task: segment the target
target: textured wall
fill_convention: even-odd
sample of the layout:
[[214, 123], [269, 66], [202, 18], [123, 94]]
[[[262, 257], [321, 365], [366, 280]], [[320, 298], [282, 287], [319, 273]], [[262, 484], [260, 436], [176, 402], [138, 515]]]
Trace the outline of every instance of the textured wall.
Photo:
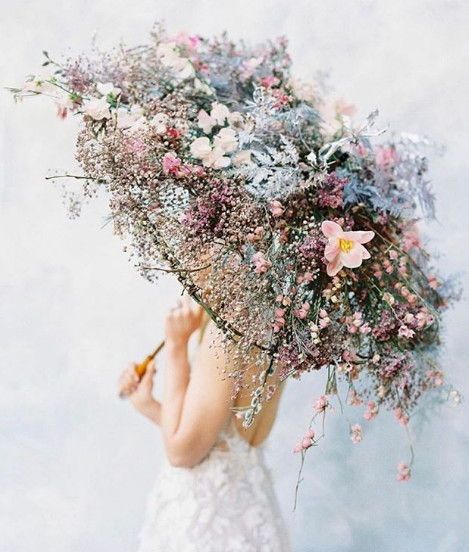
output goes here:
[[[137, 277], [108, 227], [101, 229], [105, 209], [104, 202], [89, 206], [80, 220], [67, 223], [57, 191], [43, 179], [49, 168], [65, 168], [73, 164], [74, 123], [56, 120], [52, 106], [32, 101], [16, 107], [6, 93], [2, 93], [0, 159], [0, 307], [0, 435], [0, 551], [5, 552], [130, 552], [134, 549], [145, 498], [163, 455], [157, 432], [115, 397], [115, 381], [121, 366], [147, 351], [161, 334], [162, 317], [178, 290], [169, 278], [154, 288]], [[427, 232], [448, 271], [468, 269], [468, 219], [465, 203], [468, 199], [469, 43], [467, 39], [469, 4], [461, 0], [355, 0], [322, 2], [302, 0], [177, 1], [147, 0], [1, 1], [0, 40], [0, 85], [17, 84], [38, 66], [43, 48], [56, 53], [86, 49], [95, 30], [100, 44], [108, 47], [122, 37], [131, 44], [144, 39], [154, 18], [165, 18], [170, 28], [208, 34], [227, 29], [235, 36], [257, 41], [281, 33], [289, 36], [297, 74], [308, 77], [320, 68], [331, 72], [334, 88], [361, 107], [361, 115], [379, 105], [383, 123], [436, 138], [447, 144], [447, 156], [433, 161], [432, 170], [440, 216]], [[469, 505], [469, 433], [466, 407], [443, 409], [417, 439], [417, 461], [413, 480], [406, 485], [394, 482], [395, 464], [406, 454], [405, 437], [395, 423], [385, 416], [365, 427], [365, 440], [357, 447], [348, 440], [346, 420], [337, 413], [329, 417], [326, 440], [309, 455], [298, 511], [291, 514], [297, 459], [290, 452], [307, 419], [312, 399], [322, 390], [323, 378], [317, 374], [288, 387], [281, 414], [268, 448], [269, 460], [277, 480], [285, 513], [291, 523], [296, 551], [359, 552], [461, 552], [468, 549], [467, 509]], [[467, 324], [465, 301], [448, 316], [445, 365], [459, 389], [466, 391]]]

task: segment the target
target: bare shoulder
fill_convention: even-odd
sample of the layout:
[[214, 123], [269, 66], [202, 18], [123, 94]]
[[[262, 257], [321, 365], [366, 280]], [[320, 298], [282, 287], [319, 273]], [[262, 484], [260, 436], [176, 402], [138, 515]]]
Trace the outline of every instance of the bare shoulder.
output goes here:
[[227, 357], [224, 342], [224, 338], [222, 330], [216, 326], [216, 324], [211, 320], [209, 320], [201, 331], [201, 336], [199, 337], [199, 341], [197, 349], [197, 356], [202, 356], [206, 359], [215, 364], [216, 363], [221, 366], [227, 362]]
[[223, 332], [210, 320], [202, 335], [194, 355], [192, 365], [192, 369], [191, 379], [195, 379], [199, 382], [199, 386], [204, 388], [205, 394], [210, 389], [216, 394], [220, 395], [223, 401], [231, 401], [233, 390], [233, 383], [232, 379], [228, 377], [229, 369], [229, 360], [225, 350]]

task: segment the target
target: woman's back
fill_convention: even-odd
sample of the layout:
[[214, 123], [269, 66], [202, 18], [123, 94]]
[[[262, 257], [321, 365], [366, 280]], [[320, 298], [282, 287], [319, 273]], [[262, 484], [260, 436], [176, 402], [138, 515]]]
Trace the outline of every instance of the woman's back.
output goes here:
[[139, 552], [221, 552], [285, 552], [290, 550], [286, 530], [279, 511], [270, 474], [264, 463], [262, 448], [250, 446], [237, 432], [231, 423], [220, 435], [220, 448], [216, 445], [205, 459], [194, 468], [178, 468], [166, 463], [149, 498], [145, 523], [142, 531]]
[[[284, 552], [290, 550], [286, 530], [282, 521], [269, 472], [264, 462], [263, 447], [258, 445], [264, 441], [272, 427], [278, 405], [279, 393], [275, 394], [249, 430], [244, 429], [240, 420], [231, 414], [208, 455], [199, 463], [192, 468], [178, 467], [166, 462], [149, 499], [139, 552], [173, 551], [184, 552]], [[209, 325], [203, 334], [196, 355], [195, 370], [203, 358], [196, 358], [213, 345], [217, 330]], [[247, 397], [241, 394], [234, 402], [235, 407], [247, 405]]]
[[[258, 446], [264, 442], [268, 437], [275, 422], [280, 400], [282, 389], [282, 383], [274, 376], [267, 382], [273, 389], [269, 400], [264, 402], [262, 410], [255, 416], [252, 423], [248, 428], [244, 427], [242, 417], [233, 416], [233, 423], [241, 437], [252, 446]], [[202, 355], [207, 351], [206, 347], [217, 349], [221, 348], [219, 340], [220, 331], [206, 314], [204, 320], [200, 329], [198, 342], [199, 346], [198, 351]], [[241, 411], [251, 403], [251, 389], [242, 387], [233, 400], [234, 411]], [[220, 375], [227, 372], [230, 359], [224, 354], [219, 351], [219, 363], [218, 368]], [[244, 380], [248, 381], [259, 372], [259, 367], [254, 367], [247, 366], [244, 376]]]

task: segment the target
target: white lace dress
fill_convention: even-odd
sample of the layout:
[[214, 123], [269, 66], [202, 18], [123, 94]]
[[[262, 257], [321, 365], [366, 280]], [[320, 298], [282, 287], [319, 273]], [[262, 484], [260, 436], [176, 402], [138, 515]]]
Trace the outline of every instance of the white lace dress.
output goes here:
[[252, 447], [241, 438], [231, 423], [220, 436], [219, 443], [200, 464], [190, 469], [174, 467], [166, 463], [149, 498], [144, 526], [140, 535], [139, 552], [289, 552], [288, 534], [282, 520], [269, 473], [264, 463], [261, 447]]

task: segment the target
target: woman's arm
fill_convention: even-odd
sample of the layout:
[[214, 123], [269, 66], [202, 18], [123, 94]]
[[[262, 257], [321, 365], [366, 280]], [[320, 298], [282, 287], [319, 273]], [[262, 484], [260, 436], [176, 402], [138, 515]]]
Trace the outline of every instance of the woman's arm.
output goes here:
[[166, 452], [169, 460], [173, 465], [181, 467], [192, 467], [200, 462], [209, 452], [215, 444], [219, 434], [227, 422], [231, 414], [232, 392], [232, 382], [222, 375], [222, 366], [225, 362], [221, 347], [219, 330], [210, 323], [199, 349], [191, 371], [188, 359], [188, 341], [195, 328], [200, 326], [201, 311], [197, 313], [186, 304], [175, 309], [168, 315], [166, 323], [166, 336], [167, 366], [161, 414], [161, 424]]

